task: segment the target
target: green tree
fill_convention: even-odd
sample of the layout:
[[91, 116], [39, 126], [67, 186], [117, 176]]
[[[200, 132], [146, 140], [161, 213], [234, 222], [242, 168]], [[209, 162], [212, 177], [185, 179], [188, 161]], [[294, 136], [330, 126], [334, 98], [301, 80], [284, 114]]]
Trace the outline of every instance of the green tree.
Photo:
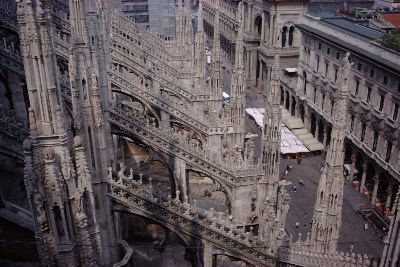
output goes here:
[[390, 49], [392, 49], [398, 52], [400, 52], [400, 29], [395, 29], [384, 35], [381, 41], [382, 45]]

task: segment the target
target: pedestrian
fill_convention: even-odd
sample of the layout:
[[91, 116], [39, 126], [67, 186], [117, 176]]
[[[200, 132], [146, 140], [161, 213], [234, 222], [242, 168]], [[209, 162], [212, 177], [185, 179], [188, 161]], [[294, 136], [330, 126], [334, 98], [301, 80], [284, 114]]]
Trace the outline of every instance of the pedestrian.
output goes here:
[[294, 193], [296, 193], [297, 189], [296, 185], [294, 185], [293, 188], [292, 188]]
[[295, 225], [297, 229], [299, 226], [299, 222], [296, 222]]
[[302, 179], [301, 180], [300, 178], [299, 183], [300, 186], [304, 186], [304, 183]]
[[365, 222], [364, 226], [364, 230], [368, 230], [369, 224], [368, 226], [368, 222]]
[[284, 173], [285, 177], [286, 176], [288, 175], [288, 171], [287, 169]]
[[352, 242], [351, 245], [349, 247], [349, 253], [352, 253], [353, 251], [354, 246]]
[[300, 164], [302, 160], [302, 159], [299, 155], [297, 158], [297, 164]]
[[290, 169], [290, 165], [288, 164], [286, 168], [287, 171], [291, 170]]

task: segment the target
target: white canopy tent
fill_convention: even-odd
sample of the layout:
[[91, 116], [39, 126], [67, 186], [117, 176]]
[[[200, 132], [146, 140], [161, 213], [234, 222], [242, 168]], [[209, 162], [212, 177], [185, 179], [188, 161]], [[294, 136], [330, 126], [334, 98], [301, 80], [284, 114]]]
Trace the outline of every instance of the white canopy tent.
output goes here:
[[[281, 133], [281, 153], [284, 154], [288, 154], [305, 153], [310, 152], [304, 145], [288, 127], [283, 123], [282, 122]], [[245, 109], [246, 113], [251, 116], [260, 127], [263, 127], [263, 120], [265, 109], [263, 108], [247, 108], [249, 109]]]

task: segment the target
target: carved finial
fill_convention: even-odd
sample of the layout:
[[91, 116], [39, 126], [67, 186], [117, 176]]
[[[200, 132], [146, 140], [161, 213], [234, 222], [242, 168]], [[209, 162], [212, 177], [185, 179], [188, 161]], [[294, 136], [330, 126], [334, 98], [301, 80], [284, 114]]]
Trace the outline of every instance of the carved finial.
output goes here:
[[76, 148], [81, 147], [83, 146], [83, 142], [81, 136], [75, 136], [74, 139], [74, 147]]

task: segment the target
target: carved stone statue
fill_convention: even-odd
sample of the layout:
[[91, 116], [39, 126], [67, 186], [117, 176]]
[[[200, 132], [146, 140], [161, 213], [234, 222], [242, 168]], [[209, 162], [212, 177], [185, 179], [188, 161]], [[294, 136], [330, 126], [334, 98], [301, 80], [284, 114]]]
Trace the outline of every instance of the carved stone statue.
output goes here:
[[349, 77], [349, 75], [351, 68], [351, 67], [354, 63], [355, 62], [351, 63], [350, 62], [349, 60], [350, 54], [349, 52], [346, 52], [346, 54], [344, 58], [342, 60], [342, 67], [341, 65], [342, 71], [342, 79], [344, 84], [348, 84], [347, 83]]

